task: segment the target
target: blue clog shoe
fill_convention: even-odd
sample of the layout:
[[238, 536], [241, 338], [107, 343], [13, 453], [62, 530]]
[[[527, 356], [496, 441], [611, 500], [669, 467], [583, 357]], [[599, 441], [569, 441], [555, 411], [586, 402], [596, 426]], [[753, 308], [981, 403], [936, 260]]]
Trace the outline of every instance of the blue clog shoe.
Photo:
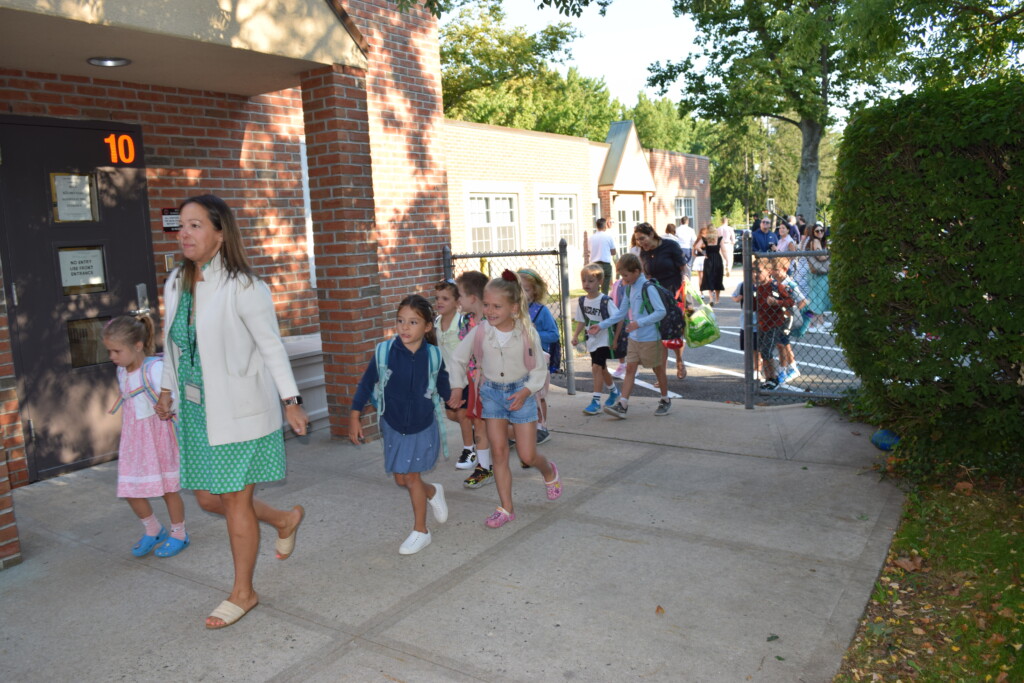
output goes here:
[[143, 557], [147, 555], [158, 545], [165, 541], [169, 536], [169, 532], [165, 527], [161, 526], [160, 532], [155, 536], [143, 535], [132, 549], [132, 555], [136, 557]]
[[165, 558], [172, 557], [178, 554], [190, 544], [190, 539], [187, 533], [185, 539], [181, 540], [176, 538], [170, 537], [161, 545], [155, 551], [154, 555], [158, 557]]

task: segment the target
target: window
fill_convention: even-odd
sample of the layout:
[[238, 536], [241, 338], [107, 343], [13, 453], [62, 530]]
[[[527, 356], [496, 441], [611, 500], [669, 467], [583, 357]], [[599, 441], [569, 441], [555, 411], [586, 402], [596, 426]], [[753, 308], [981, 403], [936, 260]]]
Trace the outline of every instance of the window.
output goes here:
[[538, 201], [537, 218], [543, 247], [557, 248], [560, 239], [564, 238], [570, 247], [576, 242], [574, 237], [576, 228], [574, 197], [568, 196], [542, 195]]
[[689, 225], [697, 231], [697, 225], [695, 211], [695, 199], [688, 197], [675, 198], [675, 216], [676, 224], [680, 225], [680, 219], [684, 216], [689, 217]]
[[[625, 211], [620, 209], [617, 213], [618, 241], [618, 253], [623, 254], [628, 252], [630, 248], [634, 229], [641, 221], [641, 212], [638, 210]], [[631, 220], [627, 220], [627, 216], [631, 217]]]
[[469, 226], [471, 231], [472, 251], [480, 253], [514, 251], [516, 247], [516, 197], [512, 195], [481, 195], [470, 195]]

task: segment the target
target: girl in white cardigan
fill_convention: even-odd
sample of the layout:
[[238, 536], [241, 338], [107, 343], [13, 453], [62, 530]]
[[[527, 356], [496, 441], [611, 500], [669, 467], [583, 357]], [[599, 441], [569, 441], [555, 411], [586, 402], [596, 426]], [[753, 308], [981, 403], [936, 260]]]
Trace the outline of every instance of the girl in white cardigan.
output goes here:
[[516, 518], [511, 494], [512, 476], [509, 466], [508, 425], [513, 427], [519, 456], [523, 463], [536, 467], [544, 477], [547, 497], [553, 501], [562, 494], [562, 484], [555, 464], [536, 451], [537, 409], [535, 394], [544, 387], [548, 372], [538, 335], [530, 322], [522, 289], [515, 273], [505, 269], [501, 279], [491, 280], [485, 289], [483, 300], [485, 319], [462, 340], [451, 357], [452, 365], [449, 375], [452, 385], [450, 407], [458, 406], [461, 401], [462, 388], [466, 383], [466, 370], [470, 357], [475, 356], [482, 375], [479, 391], [483, 406], [483, 416], [492, 448], [494, 475], [501, 505], [486, 520], [487, 527], [498, 528]]

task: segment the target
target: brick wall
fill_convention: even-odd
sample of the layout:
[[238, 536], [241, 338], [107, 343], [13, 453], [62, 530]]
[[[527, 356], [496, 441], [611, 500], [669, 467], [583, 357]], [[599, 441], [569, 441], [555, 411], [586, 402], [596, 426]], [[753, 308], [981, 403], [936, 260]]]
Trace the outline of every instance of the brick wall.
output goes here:
[[0, 570], [21, 562], [20, 544], [13, 506], [12, 486], [27, 483], [28, 475], [19, 411], [19, 404], [15, 387], [15, 374], [10, 346], [6, 296], [2, 272], [0, 270], [0, 434], [3, 440], [3, 446], [0, 450]]
[[[384, 329], [381, 307], [381, 277], [375, 229], [375, 207], [364, 71], [347, 67], [332, 67], [303, 74], [302, 90], [310, 173], [310, 193], [315, 235], [314, 244], [319, 294], [320, 327], [323, 344], [325, 377], [332, 435], [346, 435], [351, 394]], [[372, 420], [365, 417], [368, 433], [373, 433]]]
[[390, 2], [351, 0], [343, 5], [367, 43], [369, 66], [366, 76], [366, 98], [372, 158], [376, 229], [374, 236], [379, 249], [381, 311], [385, 327], [390, 327], [398, 301], [407, 294], [430, 292], [442, 275], [442, 248], [450, 239], [443, 144], [443, 121], [437, 20], [418, 5], [399, 13]]
[[[186, 197], [207, 192], [219, 195], [236, 211], [251, 261], [273, 291], [284, 335], [314, 333], [319, 329], [316, 296], [309, 285], [299, 143], [303, 128], [300, 93], [293, 89], [249, 98], [233, 95], [63, 75], [0, 69], [0, 113], [73, 119], [110, 120], [141, 125], [145, 147], [149, 204], [158, 285], [165, 275], [163, 254], [179, 254], [174, 234], [162, 232], [160, 209], [176, 207]], [[10, 352], [6, 340], [0, 342], [0, 355]]]
[[588, 140], [582, 138], [458, 121], [445, 121], [445, 155], [448, 173], [448, 198], [451, 219], [452, 248], [455, 253], [473, 252], [467, 205], [469, 194], [479, 192], [511, 193], [517, 196], [519, 236], [516, 249], [535, 250], [557, 247], [540, 232], [537, 200], [542, 193], [575, 196], [575, 232], [568, 249], [570, 286], [577, 287], [579, 269], [583, 265], [584, 235], [593, 225], [592, 204], [596, 199]]
[[651, 170], [657, 188], [648, 207], [647, 220], [661, 233], [666, 224], [675, 218], [675, 210], [674, 205], [676, 197], [693, 196], [696, 200], [696, 224], [693, 228], [697, 229], [711, 220], [710, 205], [709, 161], [707, 157], [660, 150], [648, 149], [647, 153]]

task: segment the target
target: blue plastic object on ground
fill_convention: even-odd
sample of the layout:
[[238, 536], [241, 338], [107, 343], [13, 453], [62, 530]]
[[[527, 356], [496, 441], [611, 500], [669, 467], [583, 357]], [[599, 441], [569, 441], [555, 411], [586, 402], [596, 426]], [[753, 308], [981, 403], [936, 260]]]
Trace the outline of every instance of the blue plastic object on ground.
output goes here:
[[882, 451], [889, 451], [893, 449], [900, 439], [894, 432], [886, 429], [880, 429], [873, 434], [871, 438], [871, 443]]

